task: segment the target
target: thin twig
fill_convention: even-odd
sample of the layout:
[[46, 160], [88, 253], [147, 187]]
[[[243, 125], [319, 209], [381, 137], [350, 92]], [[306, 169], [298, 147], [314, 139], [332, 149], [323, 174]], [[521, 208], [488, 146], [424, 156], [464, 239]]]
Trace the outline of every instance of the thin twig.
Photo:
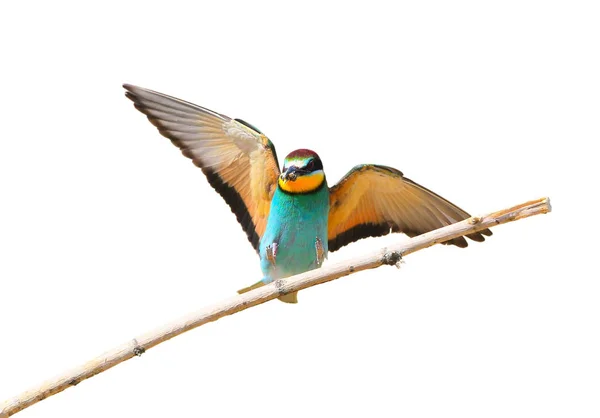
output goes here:
[[152, 347], [192, 329], [226, 316], [266, 302], [288, 293], [304, 289], [364, 270], [386, 265], [398, 265], [402, 257], [441, 242], [498, 225], [539, 214], [551, 212], [549, 198], [543, 198], [479, 217], [473, 217], [458, 223], [418, 236], [399, 244], [375, 251], [360, 257], [338, 262], [322, 268], [284, 279], [279, 279], [268, 285], [223, 301], [195, 312], [152, 331], [139, 336], [64, 374], [48, 381], [5, 402], [0, 409], [0, 418], [6, 418], [48, 397], [60, 392], [135, 356], [139, 356]]

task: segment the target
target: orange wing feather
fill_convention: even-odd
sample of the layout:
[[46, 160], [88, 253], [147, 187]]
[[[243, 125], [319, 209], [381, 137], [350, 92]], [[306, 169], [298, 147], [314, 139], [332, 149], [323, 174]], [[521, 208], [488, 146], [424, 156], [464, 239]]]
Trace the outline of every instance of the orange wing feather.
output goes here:
[[[330, 189], [330, 204], [328, 234], [329, 251], [335, 251], [343, 246], [362, 238], [385, 235], [391, 232], [402, 232], [412, 237], [469, 218], [469, 214], [442, 197], [404, 177], [400, 171], [389, 167], [374, 165], [359, 165], [352, 169], [343, 179]], [[492, 235], [491, 230], [486, 230], [466, 236], [472, 240], [483, 241], [485, 235]], [[444, 243], [464, 247], [468, 245], [463, 236]]]
[[126, 96], [133, 101], [136, 108], [147, 116], [151, 123], [155, 125], [163, 136], [167, 137], [179, 148], [185, 156], [193, 160], [194, 164], [202, 169], [212, 187], [224, 198], [242, 226], [254, 248], [258, 251], [259, 241], [265, 230], [272, 197], [275, 190], [280, 172], [274, 146], [269, 139], [255, 128], [245, 122], [225, 116], [201, 107], [157, 92], [126, 84]]

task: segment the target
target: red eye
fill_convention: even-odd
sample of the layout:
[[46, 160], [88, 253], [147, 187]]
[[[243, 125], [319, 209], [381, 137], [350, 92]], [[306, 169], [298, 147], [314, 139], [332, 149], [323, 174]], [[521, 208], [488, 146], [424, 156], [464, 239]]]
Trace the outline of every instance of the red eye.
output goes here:
[[308, 164], [304, 167], [309, 171], [312, 171], [314, 168], [314, 160], [310, 160]]

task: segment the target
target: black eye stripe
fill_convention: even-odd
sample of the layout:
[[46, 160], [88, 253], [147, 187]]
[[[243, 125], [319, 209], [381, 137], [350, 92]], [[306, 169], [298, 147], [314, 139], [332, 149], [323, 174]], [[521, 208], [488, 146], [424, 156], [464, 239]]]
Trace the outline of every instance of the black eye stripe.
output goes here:
[[304, 168], [307, 170], [312, 171], [322, 170], [323, 166], [320, 159], [317, 157], [318, 158], [313, 158], [306, 164]]
[[323, 170], [323, 165], [320, 159], [318, 157], [313, 160], [314, 164], [314, 170]]

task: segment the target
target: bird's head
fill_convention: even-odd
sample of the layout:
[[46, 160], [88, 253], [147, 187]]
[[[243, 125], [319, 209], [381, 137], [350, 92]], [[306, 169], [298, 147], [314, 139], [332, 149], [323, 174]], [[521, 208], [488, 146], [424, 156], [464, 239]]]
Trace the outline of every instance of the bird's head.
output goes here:
[[284, 191], [290, 193], [309, 193], [318, 189], [325, 183], [325, 177], [322, 163], [318, 155], [313, 151], [305, 149], [299, 149], [287, 155], [284, 161], [283, 169], [278, 181], [279, 187]]

